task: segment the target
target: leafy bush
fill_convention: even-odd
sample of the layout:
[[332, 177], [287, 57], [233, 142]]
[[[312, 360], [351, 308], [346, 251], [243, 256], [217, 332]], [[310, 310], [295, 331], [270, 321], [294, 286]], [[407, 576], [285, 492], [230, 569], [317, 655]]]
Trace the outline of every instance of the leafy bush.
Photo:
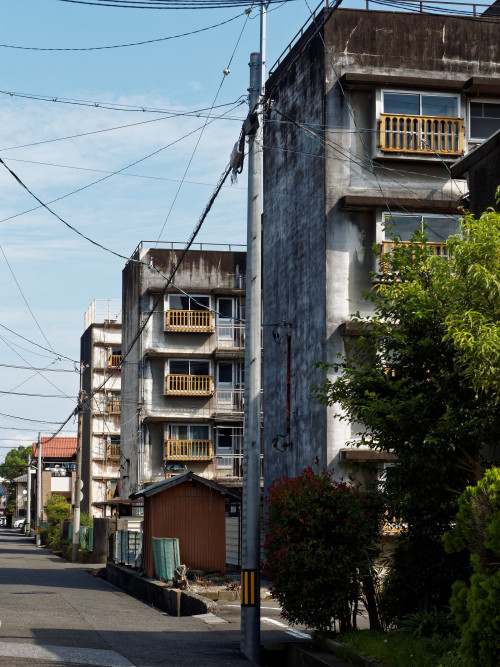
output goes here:
[[52, 548], [57, 548], [60, 544], [60, 525], [63, 520], [67, 518], [71, 510], [65, 498], [61, 496], [54, 495], [49, 498], [44, 508], [47, 518], [47, 534], [46, 543]]
[[299, 477], [274, 480], [269, 492], [268, 531], [265, 547], [266, 559], [264, 573], [272, 583], [272, 591], [282, 606], [282, 616], [292, 623], [300, 623], [317, 630], [331, 630], [337, 621], [342, 632], [355, 627], [357, 606], [362, 582], [366, 592], [372, 585], [373, 560], [378, 553], [377, 543], [383, 511], [379, 495], [350, 482], [333, 480], [331, 471], [316, 472], [309, 466]]
[[479, 664], [483, 667], [493, 667], [500, 664], [500, 570], [499, 566], [500, 550], [500, 468], [493, 468], [486, 471], [482, 480], [474, 487], [468, 487], [459, 499], [459, 510], [454, 530], [444, 536], [445, 548], [451, 552], [465, 549], [469, 551], [473, 572], [469, 582], [458, 581], [453, 585], [451, 607], [461, 631], [462, 639], [459, 651], [470, 664]]
[[458, 629], [449, 613], [440, 610], [432, 609], [434, 610], [414, 613], [409, 615], [402, 620], [396, 632], [400, 632], [406, 634], [410, 634], [417, 638], [429, 638], [438, 635], [444, 637], [458, 635]]

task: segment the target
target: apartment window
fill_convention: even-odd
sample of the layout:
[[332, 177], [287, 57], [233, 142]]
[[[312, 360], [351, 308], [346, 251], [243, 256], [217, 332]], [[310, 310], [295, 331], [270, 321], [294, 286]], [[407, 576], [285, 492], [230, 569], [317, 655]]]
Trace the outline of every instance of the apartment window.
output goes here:
[[459, 114], [459, 103], [458, 96], [438, 94], [425, 93], [393, 92], [382, 92], [383, 113], [390, 114], [418, 116], [433, 116], [451, 118], [457, 118]]
[[170, 310], [190, 310], [195, 311], [204, 310], [210, 307], [210, 296], [200, 296], [194, 295], [190, 296], [182, 295], [174, 295], [170, 294], [168, 298], [168, 305]]
[[396, 237], [402, 242], [410, 242], [412, 235], [419, 230], [425, 232], [429, 243], [444, 243], [449, 236], [456, 234], [459, 230], [459, 221], [457, 217], [451, 216], [443, 216], [428, 214], [399, 214], [385, 213], [384, 218], [385, 236], [388, 241], [392, 237]]
[[469, 106], [470, 126], [469, 135], [471, 139], [484, 140], [500, 129], [500, 101], [471, 101]]
[[193, 360], [171, 359], [169, 362], [169, 373], [173, 375], [185, 375], [208, 376], [210, 373], [210, 362], [203, 360]]
[[210, 427], [206, 424], [170, 424], [168, 427], [168, 439], [173, 440], [190, 440], [205, 441], [210, 439]]

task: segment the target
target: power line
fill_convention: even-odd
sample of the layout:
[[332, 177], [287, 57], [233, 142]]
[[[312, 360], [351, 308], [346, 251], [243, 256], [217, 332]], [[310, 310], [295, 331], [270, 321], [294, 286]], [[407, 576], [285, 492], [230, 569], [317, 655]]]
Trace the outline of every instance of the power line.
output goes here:
[[[6, 330], [22, 339], [39, 348], [46, 351], [51, 352], [60, 359], [65, 359], [73, 363], [80, 363], [64, 355], [57, 353], [34, 342], [11, 329], [5, 325], [0, 323], [0, 327]], [[0, 162], [2, 162], [1, 159], [0, 157]]]
[[51, 372], [68, 373], [74, 373], [78, 371], [66, 369], [37, 368], [30, 366], [24, 366], [0, 363], [0, 367], [18, 369], [27, 370], [31, 370], [47, 372], [47, 371]]
[[[34, 423], [47, 424], [60, 424], [61, 422], [34, 419], [23, 417], [12, 415], [0, 412], [0, 416], [12, 419], [14, 419], [22, 421], [26, 421]], [[69, 420], [69, 419], [63, 424], [65, 425]], [[73, 416], [73, 412], [70, 417]]]
[[[97, 180], [59, 197], [49, 201], [48, 204], [55, 203], [89, 188], [102, 182], [154, 156], [185, 139], [204, 127], [200, 126], [166, 145], [131, 163]], [[43, 203], [23, 184], [22, 186], [36, 199], [40, 202], [40, 205], [16, 214], [7, 217], [0, 220], [0, 223], [4, 222], [31, 212], [37, 210], [42, 207], [48, 208], [47, 204]], [[5, 168], [13, 175], [16, 180], [21, 183], [20, 179], [8, 168], [4, 161], [0, 157], [0, 162], [4, 164]], [[211, 119], [209, 123], [213, 123], [215, 119]], [[96, 246], [98, 244], [92, 241]], [[118, 256], [127, 259], [127, 257]], [[83, 235], [77, 231], [78, 234]]]
[[251, 9], [246, 15], [246, 19], [243, 25], [228, 63], [226, 67], [223, 71], [223, 75], [213, 101], [211, 109], [209, 110], [207, 118], [194, 147], [181, 180], [179, 184], [166, 217], [162, 226], [156, 244], [157, 245], [160, 240], [166, 225], [169, 219], [182, 187], [197, 150], [209, 121], [210, 115], [219, 95], [225, 80], [230, 71], [230, 67], [245, 28], [247, 24]]
[[74, 47], [62, 48], [49, 47], [45, 48], [41, 47], [30, 47], [5, 44], [0, 44], [0, 47], [22, 50], [49, 52], [81, 52], [101, 50], [106, 50], [131, 47], [139, 46], [162, 42], [175, 39], [193, 35], [225, 25], [244, 15], [245, 11], [229, 19], [206, 27], [175, 35], [152, 39], [131, 43], [125, 43], [116, 45], [112, 45], [88, 47]]
[[[174, 117], [185, 115], [190, 116], [190, 115], [197, 116], [208, 109], [195, 110], [184, 112], [179, 112], [166, 109], [154, 108], [146, 106], [131, 105], [107, 102], [83, 100], [62, 97], [51, 95], [40, 95], [29, 93], [22, 93], [10, 91], [0, 90], [0, 94], [10, 97], [15, 97], [37, 101], [41, 101], [79, 106], [89, 107], [103, 110], [122, 111], [126, 112], [143, 113], [168, 114]], [[233, 102], [219, 105], [215, 108], [230, 106]]]
[[61, 399], [66, 398], [72, 400], [76, 400], [78, 396], [67, 396], [59, 394], [55, 395], [48, 395], [36, 393], [30, 393], [18, 392], [10, 390], [8, 391], [0, 390], [0, 397], [7, 395], [11, 395], [31, 397], [44, 398], [59, 398]]
[[[119, 8], [173, 10], [186, 9], [209, 9], [248, 6], [248, 2], [244, 0], [60, 0], [58, 1], [74, 4], [78, 4], [94, 6]], [[267, 4], [283, 4], [283, 2], [290, 2], [293, 0], [267, 0]]]

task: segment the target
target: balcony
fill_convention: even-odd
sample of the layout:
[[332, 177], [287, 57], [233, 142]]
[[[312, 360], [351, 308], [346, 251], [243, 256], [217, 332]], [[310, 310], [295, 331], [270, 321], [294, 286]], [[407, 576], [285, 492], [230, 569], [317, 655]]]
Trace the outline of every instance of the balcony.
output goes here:
[[[215, 469], [215, 479], [219, 481], [226, 479], [243, 479], [243, 454], [230, 454], [226, 455], [218, 454], [214, 457]], [[263, 479], [263, 454], [260, 457], [260, 478]]]
[[107, 446], [107, 458], [111, 460], [119, 460], [120, 458], [120, 445], [118, 444], [112, 444]]
[[122, 359], [122, 355], [118, 354], [111, 354], [109, 358], [109, 367], [112, 368], [116, 368], [120, 367]]
[[400, 152], [424, 155], [446, 155], [455, 156], [464, 154], [464, 140], [465, 132], [463, 119], [443, 117], [398, 115], [390, 114], [380, 114], [380, 149], [385, 152]]
[[207, 310], [170, 310], [166, 312], [166, 330], [172, 332], [205, 333], [210, 333], [214, 330], [213, 313]]
[[418, 245], [423, 246], [431, 250], [433, 255], [448, 259], [449, 255], [447, 253], [447, 246], [446, 241], [440, 242], [427, 242], [424, 244], [420, 244], [409, 242], [398, 241], [397, 243], [391, 240], [392, 241], [383, 241], [381, 245], [380, 252], [381, 258], [385, 255], [390, 253], [395, 245], [402, 246], [414, 247]]
[[120, 415], [121, 411], [121, 400], [118, 398], [110, 398], [108, 404], [108, 411], [109, 415], [116, 416]]
[[211, 376], [199, 375], [166, 375], [166, 386], [165, 393], [169, 396], [184, 396], [207, 397], [213, 395], [213, 379]]
[[213, 444], [211, 440], [167, 440], [165, 443], [165, 460], [202, 461], [208, 461], [213, 459]]
[[223, 324], [218, 324], [216, 330], [216, 346], [219, 348], [235, 348], [239, 349], [245, 347], [245, 325]]
[[217, 413], [227, 413], [244, 412], [244, 389], [237, 389], [229, 388], [227, 389], [217, 389], [215, 392], [215, 402]]

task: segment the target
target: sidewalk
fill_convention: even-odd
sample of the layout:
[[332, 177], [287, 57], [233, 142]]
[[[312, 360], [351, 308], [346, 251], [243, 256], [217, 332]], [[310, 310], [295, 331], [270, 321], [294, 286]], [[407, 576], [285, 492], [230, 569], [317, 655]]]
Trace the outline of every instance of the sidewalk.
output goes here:
[[[57, 665], [97, 665], [113, 667], [143, 667], [197, 665], [210, 667], [243, 666], [251, 664], [239, 654], [239, 622], [229, 622], [213, 617], [205, 620], [193, 617], [174, 618], [166, 615], [125, 594], [90, 573], [92, 566], [68, 563], [45, 549], [36, 547], [32, 539], [2, 527], [0, 533], [0, 664], [11, 667]], [[277, 633], [270, 631], [268, 641], [277, 641]]]

